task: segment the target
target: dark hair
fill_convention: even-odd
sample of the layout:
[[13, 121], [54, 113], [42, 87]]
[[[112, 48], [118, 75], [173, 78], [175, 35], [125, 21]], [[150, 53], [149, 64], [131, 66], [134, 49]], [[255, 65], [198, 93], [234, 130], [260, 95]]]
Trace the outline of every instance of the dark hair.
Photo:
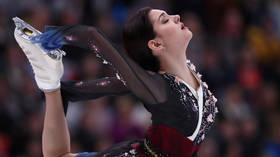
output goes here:
[[148, 16], [149, 13], [152, 8], [148, 7], [140, 8], [137, 12], [132, 15], [126, 23], [123, 29], [123, 37], [124, 47], [126, 51], [129, 56], [130, 57], [143, 68], [146, 70], [149, 70], [154, 72], [158, 72], [160, 67], [159, 60], [153, 55], [151, 50], [148, 46], [147, 44], [149, 40], [154, 39], [156, 35], [155, 34], [152, 24]]

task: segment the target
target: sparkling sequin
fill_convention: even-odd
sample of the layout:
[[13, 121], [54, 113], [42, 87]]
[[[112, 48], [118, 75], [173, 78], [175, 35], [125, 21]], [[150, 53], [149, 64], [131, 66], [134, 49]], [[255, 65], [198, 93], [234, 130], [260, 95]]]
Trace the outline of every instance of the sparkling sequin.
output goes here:
[[151, 75], [155, 75], [155, 72], [151, 71], [146, 71]]
[[209, 114], [207, 118], [207, 122], [211, 122], [211, 124], [214, 120], [213, 119], [213, 115], [211, 114]]
[[79, 86], [83, 85], [83, 81], [79, 81], [81, 82], [78, 82], [74, 85]]
[[98, 49], [96, 45], [92, 45], [93, 50], [97, 52], [98, 52]]
[[109, 84], [111, 82], [107, 80], [108, 81], [104, 81], [97, 83], [97, 86], [105, 86]]
[[202, 141], [203, 139], [204, 141], [205, 135], [204, 133], [201, 137]]
[[70, 36], [65, 36], [66, 40], [71, 41], [75, 40], [74, 39], [72, 35], [68, 35]]
[[206, 88], [208, 88], [208, 86], [206, 82], [203, 82], [203, 86]]
[[209, 106], [210, 104], [210, 100], [206, 100], [205, 102], [205, 106]]
[[117, 79], [119, 79], [120, 81], [121, 78], [117, 72], [116, 75]]
[[126, 81], [121, 77], [120, 73], [117, 72], [116, 74], [116, 78], [121, 81], [122, 81], [123, 84], [126, 85]]
[[211, 95], [212, 95], [211, 91], [209, 90], [208, 89], [208, 94]]
[[196, 67], [192, 64], [191, 63], [190, 68], [192, 71], [196, 71]]
[[135, 155], [136, 153], [135, 149], [133, 149], [128, 152]]
[[216, 104], [217, 100], [215, 97], [216, 96], [213, 96], [213, 100]]
[[202, 75], [199, 73], [197, 73], [198, 78], [201, 79]]
[[218, 113], [219, 112], [217, 107], [215, 107], [215, 113]]

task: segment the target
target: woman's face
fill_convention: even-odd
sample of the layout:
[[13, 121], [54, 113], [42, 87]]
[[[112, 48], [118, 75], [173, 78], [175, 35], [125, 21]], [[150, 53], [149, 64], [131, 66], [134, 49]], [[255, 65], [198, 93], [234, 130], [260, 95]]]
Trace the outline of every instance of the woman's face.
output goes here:
[[156, 38], [159, 38], [163, 43], [164, 47], [169, 49], [171, 50], [175, 50], [179, 48], [184, 48], [186, 49], [189, 42], [192, 37], [192, 33], [180, 20], [180, 16], [178, 15], [168, 15], [165, 11], [156, 9], [152, 9], [149, 13], [149, 19], [150, 19], [153, 26], [154, 31], [156, 34]]

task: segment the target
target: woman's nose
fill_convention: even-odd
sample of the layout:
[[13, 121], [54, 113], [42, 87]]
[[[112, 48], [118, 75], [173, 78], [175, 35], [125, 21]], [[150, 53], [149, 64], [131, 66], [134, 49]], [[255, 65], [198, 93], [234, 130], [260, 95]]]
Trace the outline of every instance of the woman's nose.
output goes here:
[[174, 19], [175, 23], [181, 22], [180, 21], [180, 16], [178, 15], [174, 15]]

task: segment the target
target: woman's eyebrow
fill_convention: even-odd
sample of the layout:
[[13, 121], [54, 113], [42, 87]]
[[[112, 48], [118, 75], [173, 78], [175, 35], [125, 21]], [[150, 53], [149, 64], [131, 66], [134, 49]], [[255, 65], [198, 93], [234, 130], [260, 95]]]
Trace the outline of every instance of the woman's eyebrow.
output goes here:
[[165, 12], [162, 12], [158, 18], [158, 21], [160, 21], [160, 18], [165, 15]]

